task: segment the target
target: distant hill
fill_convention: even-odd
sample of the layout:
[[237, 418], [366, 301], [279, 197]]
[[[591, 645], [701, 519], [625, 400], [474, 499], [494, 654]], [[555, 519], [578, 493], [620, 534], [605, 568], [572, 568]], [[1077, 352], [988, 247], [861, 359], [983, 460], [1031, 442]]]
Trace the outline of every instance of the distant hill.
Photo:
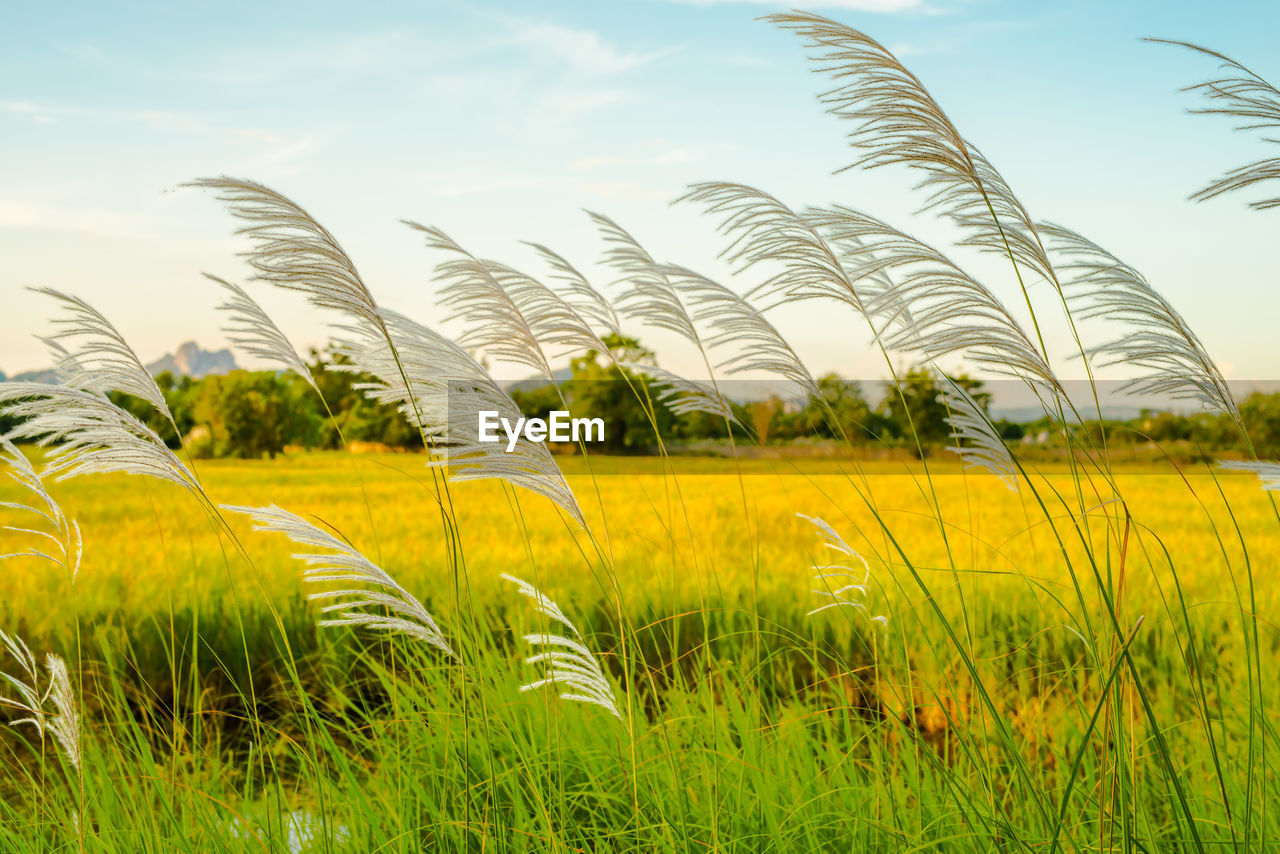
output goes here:
[[226, 348], [215, 351], [203, 350], [195, 341], [187, 341], [178, 347], [176, 353], [168, 354], [146, 365], [146, 369], [154, 376], [167, 371], [175, 376], [189, 376], [197, 380], [210, 375], [225, 374], [238, 369], [233, 353]]
[[8, 379], [15, 382], [28, 382], [52, 384], [57, 384], [57, 377], [54, 369], [39, 369], [18, 373]]
[[[528, 392], [543, 388], [551, 384], [544, 376], [536, 376], [521, 380], [508, 382], [502, 385], [503, 389], [509, 393], [513, 391]], [[554, 371], [553, 376], [555, 383], [559, 384], [572, 380], [572, 371], [568, 368], [564, 368]]]
[[[148, 372], [154, 376], [167, 371], [176, 376], [190, 376], [196, 380], [211, 375], [225, 374], [239, 369], [232, 351], [226, 348], [214, 351], [203, 350], [195, 341], [188, 341], [178, 347], [176, 353], [167, 354], [160, 358], [145, 365]], [[22, 372], [6, 378], [4, 372], [0, 371], [0, 381], [6, 380], [54, 384], [58, 382], [56, 373], [51, 367]]]

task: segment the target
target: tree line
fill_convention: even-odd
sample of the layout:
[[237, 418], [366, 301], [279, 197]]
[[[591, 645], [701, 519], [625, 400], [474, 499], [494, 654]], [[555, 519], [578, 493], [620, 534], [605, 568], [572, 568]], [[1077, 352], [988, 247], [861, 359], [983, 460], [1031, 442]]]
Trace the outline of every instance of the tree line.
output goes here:
[[[593, 443], [593, 450], [616, 454], [654, 453], [659, 435], [668, 446], [716, 440], [777, 444], [831, 439], [857, 446], [903, 448], [919, 456], [948, 444], [951, 433], [940, 378], [926, 367], [909, 370], [875, 402], [868, 399], [862, 385], [830, 373], [817, 379], [817, 394], [802, 400], [765, 399], [746, 403], [728, 402], [732, 417], [700, 410], [678, 415], [662, 402], [664, 383], [641, 370], [625, 368], [599, 353], [589, 352], [571, 361], [568, 379], [539, 386], [519, 383], [509, 394], [525, 416], [547, 418], [550, 412], [567, 409], [574, 417], [602, 418], [607, 426], [603, 443]], [[111, 397], [175, 447], [181, 444], [195, 457], [272, 458], [287, 448], [336, 449], [353, 442], [374, 443], [396, 449], [422, 449], [422, 438], [399, 412], [369, 400], [359, 388], [374, 378], [335, 368], [343, 359], [330, 348], [311, 351], [307, 366], [324, 400], [297, 374], [242, 370], [196, 379], [163, 373], [156, 378], [174, 416], [178, 432], [143, 402], [113, 391]], [[1136, 418], [1084, 422], [1078, 428], [1109, 444], [1176, 443], [1206, 450], [1234, 448], [1239, 436], [1226, 416], [1144, 411]], [[1261, 456], [1280, 456], [1280, 394], [1253, 393], [1238, 408]], [[992, 418], [993, 424], [1006, 442], [1054, 443], [1060, 433], [1047, 416], [1031, 423]], [[654, 364], [654, 355], [635, 339], [614, 336], [604, 342], [630, 364]], [[991, 397], [981, 381], [964, 375], [952, 377], [988, 415]], [[0, 414], [0, 435], [11, 427]]]

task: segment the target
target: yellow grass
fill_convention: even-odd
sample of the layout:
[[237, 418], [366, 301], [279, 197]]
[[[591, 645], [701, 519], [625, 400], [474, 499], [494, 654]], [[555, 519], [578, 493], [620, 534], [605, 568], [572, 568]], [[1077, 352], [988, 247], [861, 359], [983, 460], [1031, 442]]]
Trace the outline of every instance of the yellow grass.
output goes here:
[[[542, 498], [485, 481], [453, 485], [449, 492], [459, 521], [471, 590], [481, 600], [492, 594], [501, 572], [535, 575], [553, 598], [582, 603], [610, 598], [606, 565], [612, 561], [628, 608], [670, 614], [683, 607], [749, 602], [756, 589], [765, 611], [806, 610], [816, 604], [809, 581], [820, 538], [796, 512], [825, 518], [870, 560], [879, 601], [894, 615], [919, 605], [922, 597], [865, 499], [870, 499], [894, 537], [941, 601], [963, 594], [978, 615], [1030, 608], [1043, 626], [1070, 622], [1052, 597], [1074, 604], [1071, 580], [1052, 531], [1026, 485], [1016, 496], [988, 475], [965, 473], [953, 459], [930, 461], [931, 480], [920, 463], [878, 462], [840, 475], [833, 464], [815, 460], [682, 460], [672, 475], [660, 459], [595, 459], [590, 476], [582, 458], [566, 458], [562, 464], [592, 525], [598, 549]], [[107, 476], [82, 479], [55, 487], [64, 509], [82, 525], [86, 552], [76, 594], [82, 609], [142, 615], [236, 594], [241, 603], [259, 595], [278, 601], [301, 590], [283, 538], [257, 535], [235, 522], [254, 565], [248, 566], [207, 520], [194, 499], [174, 488], [139, 478]], [[217, 503], [277, 505], [330, 524], [427, 601], [452, 601], [435, 489], [421, 456], [308, 454], [271, 462], [200, 462], [199, 473]], [[1218, 488], [1225, 494], [1244, 534], [1255, 571], [1265, 580], [1280, 558], [1277, 521], [1269, 499], [1250, 475], [1212, 476], [1206, 468], [1120, 467], [1116, 482], [1134, 516], [1123, 587], [1124, 613], [1160, 620], [1171, 579], [1159, 542], [1172, 554], [1187, 597], [1206, 618], [1236, 619], [1229, 560], [1241, 576], [1246, 562]], [[38, 632], [64, 620], [54, 598], [68, 589], [44, 564], [11, 561], [0, 576], [0, 611]], [[1056, 516], [1076, 567], [1086, 567], [1063, 506], [1091, 508], [1092, 538], [1100, 546], [1119, 509], [1100, 477], [1093, 495], [1075, 496], [1070, 475], [1062, 469], [1035, 478], [1042, 497]], [[1261, 614], [1276, 613], [1274, 584], [1259, 587]], [[932, 511], [933, 490], [944, 513], [949, 552]], [[22, 498], [8, 480], [0, 488], [0, 501]], [[5, 552], [22, 545], [19, 534], [6, 534]]]

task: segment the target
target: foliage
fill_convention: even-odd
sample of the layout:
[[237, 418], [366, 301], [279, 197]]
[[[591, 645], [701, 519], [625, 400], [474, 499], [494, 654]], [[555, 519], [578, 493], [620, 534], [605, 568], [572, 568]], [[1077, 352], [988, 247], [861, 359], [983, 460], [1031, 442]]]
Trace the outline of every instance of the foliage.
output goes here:
[[[12, 437], [53, 446], [31, 453], [5, 443], [17, 499], [0, 501], [6, 534], [37, 543], [0, 557], [64, 570], [0, 575], [0, 619], [24, 625], [33, 645], [4, 630], [8, 724], [35, 724], [0, 741], [0, 851], [302, 850], [689, 851], [1268, 851], [1280, 789], [1268, 758], [1276, 749], [1277, 592], [1260, 573], [1278, 561], [1274, 497], [1280, 466], [1255, 458], [1279, 439], [1276, 397], [1257, 396], [1238, 409], [1215, 363], [1178, 313], [1141, 275], [1076, 233], [1035, 221], [1001, 175], [892, 53], [869, 36], [814, 14], [770, 16], [800, 36], [834, 87], [822, 97], [832, 114], [851, 121], [857, 168], [913, 167], [930, 209], [958, 231], [951, 247], [1004, 257], [1029, 319], [944, 252], [871, 215], [841, 206], [797, 212], [742, 184], [706, 183], [690, 195], [721, 215], [731, 263], [774, 267], [751, 299], [824, 300], [861, 316], [892, 372], [894, 352], [919, 358], [875, 407], [833, 376], [816, 382], [758, 305], [686, 268], [658, 261], [612, 219], [593, 213], [624, 286], [616, 311], [567, 260], [538, 247], [567, 290], [467, 252], [437, 229], [415, 225], [448, 260], [436, 272], [466, 346], [379, 304], [334, 235], [288, 198], [251, 180], [201, 179], [237, 218], [256, 277], [338, 315], [351, 336], [308, 367], [246, 292], [231, 287], [239, 340], [290, 369], [158, 384], [108, 320], [81, 299], [46, 290], [66, 310], [52, 339], [62, 384], [0, 383], [0, 408], [19, 418]], [[553, 378], [549, 349], [571, 351], [573, 378], [554, 393], [572, 411], [617, 422], [608, 447], [631, 452], [657, 445], [663, 459], [555, 460], [541, 443], [479, 444], [469, 406], [519, 412], [481, 362], [495, 353]], [[827, 420], [832, 442], [878, 443], [920, 455], [947, 443], [961, 462], [894, 459], [674, 461], [665, 439], [698, 430], [653, 401], [679, 388], [678, 412], [741, 421], [767, 442], [791, 415]], [[1199, 399], [1211, 411], [1187, 420], [1146, 412], [1139, 424], [1081, 420], [1051, 365], [1037, 313], [1065, 311], [1081, 357], [1099, 369], [1126, 361], [1143, 372], [1125, 387]], [[617, 318], [671, 331], [726, 371], [768, 369], [809, 391], [808, 400], [726, 408], [718, 388], [658, 370], [652, 353], [617, 333]], [[357, 413], [367, 396], [412, 426], [433, 453], [404, 462], [360, 454], [269, 462], [293, 437], [315, 446], [325, 429], [391, 429]], [[1025, 384], [1044, 405], [1036, 441], [1061, 452], [1062, 466], [1039, 465], [989, 417], [990, 399], [978, 381], [935, 372], [953, 357]], [[1124, 465], [1115, 447], [1125, 431], [1181, 445], [1231, 432], [1252, 460], [1186, 468], [1153, 444], [1160, 468]], [[1208, 87], [1230, 114], [1272, 114], [1274, 89], [1236, 64], [1231, 78]], [[1074, 321], [1110, 319], [1129, 331], [1090, 351]], [[190, 466], [167, 446], [184, 440], [188, 450], [255, 458]], [[1209, 196], [1271, 179], [1266, 163], [1209, 189]], [[86, 496], [83, 528], [59, 508], [79, 488]], [[240, 513], [293, 545], [251, 540]], [[348, 373], [330, 405], [314, 379]], [[264, 493], [309, 509], [309, 517], [263, 504]], [[520, 637], [531, 647], [532, 683], [515, 652]], [[544, 392], [524, 405], [556, 405]]]

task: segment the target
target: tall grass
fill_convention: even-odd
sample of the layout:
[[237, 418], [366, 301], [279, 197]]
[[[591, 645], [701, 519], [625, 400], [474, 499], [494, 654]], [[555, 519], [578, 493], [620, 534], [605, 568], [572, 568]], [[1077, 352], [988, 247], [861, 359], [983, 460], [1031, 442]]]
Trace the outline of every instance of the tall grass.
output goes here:
[[[47, 290], [66, 311], [51, 342], [62, 384], [0, 383], [0, 406], [20, 424], [4, 442], [14, 479], [29, 495], [5, 507], [48, 524], [9, 530], [36, 543], [6, 558], [63, 567], [51, 583], [70, 608], [75, 646], [48, 654], [45, 676], [16, 626], [3, 630], [14, 706], [39, 738], [6, 740], [0, 842], [3, 851], [429, 850], [672, 851], [1269, 851], [1274, 845], [1276, 683], [1267, 666], [1280, 640], [1257, 597], [1264, 566], [1211, 468], [1205, 495], [1185, 479], [1222, 561], [1214, 568], [1189, 567], [1132, 501], [1104, 442], [1078, 428], [1080, 408], [1101, 411], [1094, 372], [1119, 362], [1142, 371], [1131, 387], [1195, 399], [1234, 418], [1249, 456], [1253, 446], [1224, 379], [1188, 323], [1138, 272], [1076, 232], [1038, 220], [911, 72], [875, 39], [825, 18], [795, 12], [770, 19], [799, 36], [832, 87], [821, 101], [852, 126], [853, 168], [912, 168], [924, 206], [957, 229], [955, 246], [936, 248], [872, 214], [839, 204], [797, 211], [761, 189], [718, 181], [696, 185], [682, 198], [719, 217], [725, 254], [754, 285], [743, 293], [655, 255], [607, 216], [592, 214], [605, 242], [603, 261], [619, 275], [613, 300], [560, 255], [537, 245], [554, 285], [502, 263], [473, 256], [437, 228], [411, 224], [444, 259], [436, 270], [441, 302], [465, 328], [456, 341], [381, 304], [335, 236], [286, 196], [248, 179], [199, 179], [239, 222], [255, 279], [297, 293], [331, 315], [344, 369], [373, 376], [363, 392], [405, 415], [428, 449], [419, 506], [386, 507], [359, 481], [372, 541], [389, 514], [409, 514], [440, 543], [434, 584], [415, 591], [362, 551], [357, 534], [280, 508], [222, 504], [193, 466], [107, 393], [142, 399], [173, 425], [165, 398], [117, 329], [84, 300]], [[634, 326], [674, 331], [699, 352], [706, 376], [659, 375], [662, 393], [628, 383], [656, 427], [656, 406], [718, 414], [736, 447], [722, 379], [743, 371], [769, 371], [813, 393], [818, 385], [769, 313], [797, 301], [840, 311], [871, 333], [892, 378], [903, 355], [936, 369], [959, 360], [1026, 385], [1069, 441], [1069, 478], [1052, 478], [1018, 455], [959, 383], [945, 383], [954, 452], [965, 462], [964, 501], [950, 504], [920, 441], [921, 468], [909, 470], [945, 559], [938, 565], [885, 507], [878, 477], [856, 466], [843, 475], [854, 499], [834, 525], [813, 517], [814, 589], [766, 594], [762, 546], [791, 519], [766, 519], [739, 464], [733, 542], [699, 516], [661, 442], [664, 501], [649, 504], [667, 538], [646, 555], [621, 555], [589, 446], [582, 446], [596, 502], [581, 502], [546, 446], [522, 441], [511, 455], [478, 440], [477, 410], [518, 411], [484, 366], [484, 356], [524, 365], [554, 382], [553, 361], [592, 350], [635, 372], [657, 371], [605, 345], [606, 336]], [[206, 612], [156, 607], [151, 625], [110, 626], [83, 619], [75, 598], [82, 536], [44, 483], [115, 472], [165, 481], [163, 500], [194, 502], [220, 544], [229, 599]], [[990, 474], [1017, 493], [1063, 587], [1024, 572], [1025, 596], [995, 603], [961, 549]], [[221, 281], [236, 345], [311, 379], [291, 344], [244, 288]], [[269, 595], [239, 515], [292, 541], [309, 598], [284, 602]], [[595, 593], [563, 609], [547, 596], [535, 525], [555, 526]], [[1222, 57], [1239, 75], [1204, 89], [1233, 115], [1275, 117], [1280, 100], [1262, 79]], [[695, 604], [637, 597], [622, 568], [669, 552], [670, 590], [696, 589]], [[475, 531], [459, 511], [476, 480], [498, 487], [505, 523]], [[500, 539], [525, 557], [505, 572], [506, 594], [485, 593], [472, 565]], [[1090, 401], [1072, 400], [1054, 367], [1074, 352], [1089, 369]], [[1213, 571], [1231, 618], [1188, 596], [1186, 577]], [[1202, 198], [1254, 185], [1272, 176], [1265, 162], [1215, 183]], [[1008, 275], [988, 282], [965, 267], [973, 251], [1003, 258]], [[1065, 321], [1072, 352], [1052, 353], [1043, 329]], [[1084, 344], [1098, 320], [1123, 326], [1109, 344]], [[748, 572], [750, 595], [725, 594], [725, 573]], [[1275, 463], [1246, 462], [1273, 488]], [[46, 446], [29, 458], [10, 439]], [[1030, 600], [1032, 622], [1010, 610]]]

